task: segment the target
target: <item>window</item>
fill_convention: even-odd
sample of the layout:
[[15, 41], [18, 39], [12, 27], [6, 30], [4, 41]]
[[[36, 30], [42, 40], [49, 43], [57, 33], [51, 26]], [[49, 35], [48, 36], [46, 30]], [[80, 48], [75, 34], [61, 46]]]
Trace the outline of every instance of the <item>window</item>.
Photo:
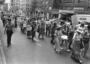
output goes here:
[[84, 0], [78, 0], [78, 3], [86, 1]]
[[63, 0], [64, 3], [72, 3], [74, 1], [72, 0]]

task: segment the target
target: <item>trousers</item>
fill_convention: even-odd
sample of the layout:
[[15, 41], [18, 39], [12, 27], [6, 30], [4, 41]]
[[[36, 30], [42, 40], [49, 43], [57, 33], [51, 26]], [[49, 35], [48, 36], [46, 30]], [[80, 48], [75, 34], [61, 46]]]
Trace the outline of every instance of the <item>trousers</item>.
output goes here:
[[11, 30], [7, 30], [7, 44], [8, 46], [12, 44], [11, 43], [12, 31]]

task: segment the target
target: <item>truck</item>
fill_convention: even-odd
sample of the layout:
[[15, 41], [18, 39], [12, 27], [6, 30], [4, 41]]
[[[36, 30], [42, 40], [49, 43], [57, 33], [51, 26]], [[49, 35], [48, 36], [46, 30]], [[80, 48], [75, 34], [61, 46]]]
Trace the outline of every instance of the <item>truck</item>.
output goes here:
[[85, 22], [89, 27], [90, 25], [90, 15], [88, 14], [75, 14], [74, 16], [73, 14], [71, 18], [73, 26], [75, 27], [78, 23], [79, 22]]

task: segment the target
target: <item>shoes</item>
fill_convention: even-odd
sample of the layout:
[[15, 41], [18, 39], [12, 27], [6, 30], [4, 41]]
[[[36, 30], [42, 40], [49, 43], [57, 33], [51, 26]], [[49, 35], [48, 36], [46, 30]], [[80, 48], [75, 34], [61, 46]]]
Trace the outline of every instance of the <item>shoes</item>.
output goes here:
[[11, 46], [11, 42], [10, 44], [7, 44], [7, 47], [10, 47]]
[[12, 46], [11, 45], [11, 44], [7, 46], [8, 47]]

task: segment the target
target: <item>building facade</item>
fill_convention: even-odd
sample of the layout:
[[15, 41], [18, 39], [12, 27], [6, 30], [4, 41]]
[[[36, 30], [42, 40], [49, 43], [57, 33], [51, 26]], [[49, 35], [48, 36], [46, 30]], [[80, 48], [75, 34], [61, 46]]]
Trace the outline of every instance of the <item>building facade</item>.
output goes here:
[[30, 14], [31, 4], [32, 0], [26, 0], [26, 15], [29, 16], [30, 16]]
[[12, 11], [17, 13], [19, 10], [23, 10], [21, 11], [26, 12], [26, 0], [11, 0], [11, 10], [14, 10]]
[[26, 8], [26, 0], [20, 0], [20, 8], [25, 10]]
[[20, 7], [20, 0], [11, 0], [11, 9], [9, 9], [13, 12], [16, 12]]
[[13, 6], [18, 6], [19, 8], [20, 4], [20, 0], [11, 0], [12, 7]]
[[56, 8], [58, 7], [63, 9], [76, 7], [82, 7], [86, 8], [90, 7], [90, 0], [55, 0], [52, 2], [56, 4], [56, 5], [52, 5], [55, 7], [56, 6]]
[[58, 9], [71, 10], [79, 10], [79, 12], [82, 12], [80, 10], [83, 10], [84, 13], [85, 11], [88, 12], [90, 11], [90, 0], [54, 0], [53, 3], [53, 9]]

